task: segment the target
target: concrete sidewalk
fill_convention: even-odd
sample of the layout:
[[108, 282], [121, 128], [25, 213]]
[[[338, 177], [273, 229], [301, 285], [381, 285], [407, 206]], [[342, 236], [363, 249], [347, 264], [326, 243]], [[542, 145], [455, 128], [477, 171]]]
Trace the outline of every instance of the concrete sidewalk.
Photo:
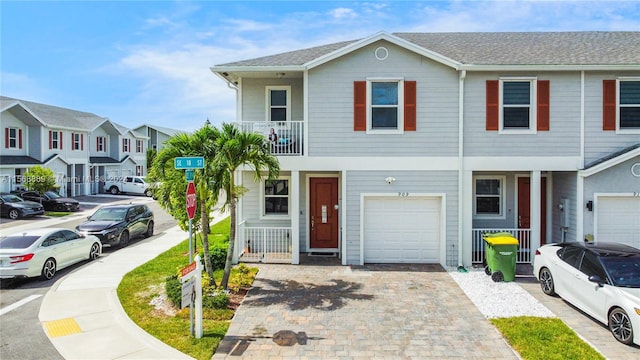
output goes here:
[[188, 238], [188, 233], [176, 227], [147, 239], [141, 240], [99, 259], [59, 280], [43, 299], [39, 314], [45, 332], [62, 357], [66, 359], [190, 359], [190, 357], [167, 345], [147, 333], [135, 324], [125, 313], [118, 299], [116, 290], [123, 276], [141, 264], [148, 262], [159, 254]]

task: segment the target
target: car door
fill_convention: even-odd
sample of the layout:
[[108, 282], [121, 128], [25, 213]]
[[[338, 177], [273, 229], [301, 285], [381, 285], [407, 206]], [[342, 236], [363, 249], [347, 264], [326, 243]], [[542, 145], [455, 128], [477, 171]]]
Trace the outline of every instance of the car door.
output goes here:
[[64, 268], [69, 261], [69, 250], [68, 252], [69, 244], [67, 239], [61, 231], [56, 231], [48, 236], [41, 245], [42, 251], [42, 262], [51, 257], [55, 259], [58, 269]]
[[556, 288], [556, 292], [567, 301], [571, 302], [575, 301], [578, 289], [575, 285], [575, 278], [580, 272], [578, 268], [584, 252], [584, 248], [575, 246], [567, 246], [562, 253], [558, 264], [556, 273], [552, 273], [554, 281], [557, 285]]
[[139, 206], [134, 206], [129, 209], [127, 213], [127, 221], [130, 234], [130, 238], [138, 237], [141, 231], [140, 228], [141, 226], [140, 221]]
[[[580, 264], [579, 271], [575, 276], [574, 286], [576, 290], [577, 301], [582, 305], [575, 304], [588, 314], [602, 322], [606, 322], [606, 308], [607, 300], [611, 295], [611, 286], [608, 284], [606, 274], [596, 255], [589, 251], [585, 251]], [[603, 286], [595, 282], [589, 281], [589, 276], [597, 276], [601, 278]]]
[[62, 230], [62, 232], [65, 237], [67, 243], [68, 259], [68, 263], [74, 263], [82, 259], [88, 258], [89, 251], [83, 238], [76, 233], [70, 230]]

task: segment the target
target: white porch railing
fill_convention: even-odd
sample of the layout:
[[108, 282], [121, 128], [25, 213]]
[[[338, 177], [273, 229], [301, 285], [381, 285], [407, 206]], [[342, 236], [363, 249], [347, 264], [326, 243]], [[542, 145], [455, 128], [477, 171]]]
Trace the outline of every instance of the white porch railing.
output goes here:
[[516, 263], [524, 263], [528, 264], [532, 262], [531, 249], [531, 243], [530, 239], [531, 233], [530, 229], [502, 229], [490, 228], [486, 229], [472, 229], [472, 263], [483, 263], [485, 256], [485, 244], [483, 238], [483, 234], [487, 233], [506, 232], [511, 233], [513, 237], [517, 238], [519, 242], [518, 252], [517, 256]]
[[303, 156], [304, 121], [283, 121], [279, 122], [271, 121], [244, 121], [239, 123], [243, 131], [250, 132], [256, 132], [262, 134], [268, 138], [272, 128], [276, 135], [271, 142], [271, 154], [279, 156]]
[[290, 227], [248, 227], [245, 223], [241, 223], [238, 227], [239, 243], [238, 260], [242, 262], [286, 263], [292, 263], [292, 239]]

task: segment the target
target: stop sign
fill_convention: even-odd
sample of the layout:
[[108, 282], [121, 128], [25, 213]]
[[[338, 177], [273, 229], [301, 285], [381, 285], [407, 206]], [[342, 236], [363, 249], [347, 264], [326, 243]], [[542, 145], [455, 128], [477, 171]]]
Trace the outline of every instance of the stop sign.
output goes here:
[[196, 212], [196, 191], [195, 186], [193, 182], [189, 182], [188, 185], [186, 193], [186, 208], [189, 220], [190, 219], [191, 221], [194, 217]]

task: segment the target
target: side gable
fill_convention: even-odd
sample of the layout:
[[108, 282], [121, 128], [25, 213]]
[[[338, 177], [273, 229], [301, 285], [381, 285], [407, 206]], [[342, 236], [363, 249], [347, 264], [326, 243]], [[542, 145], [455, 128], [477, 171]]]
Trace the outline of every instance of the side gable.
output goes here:
[[639, 143], [632, 146], [598, 160], [592, 163], [587, 165], [584, 169], [579, 172], [580, 176], [584, 177], [588, 177], [610, 168], [635, 157], [640, 155], [640, 143]]

